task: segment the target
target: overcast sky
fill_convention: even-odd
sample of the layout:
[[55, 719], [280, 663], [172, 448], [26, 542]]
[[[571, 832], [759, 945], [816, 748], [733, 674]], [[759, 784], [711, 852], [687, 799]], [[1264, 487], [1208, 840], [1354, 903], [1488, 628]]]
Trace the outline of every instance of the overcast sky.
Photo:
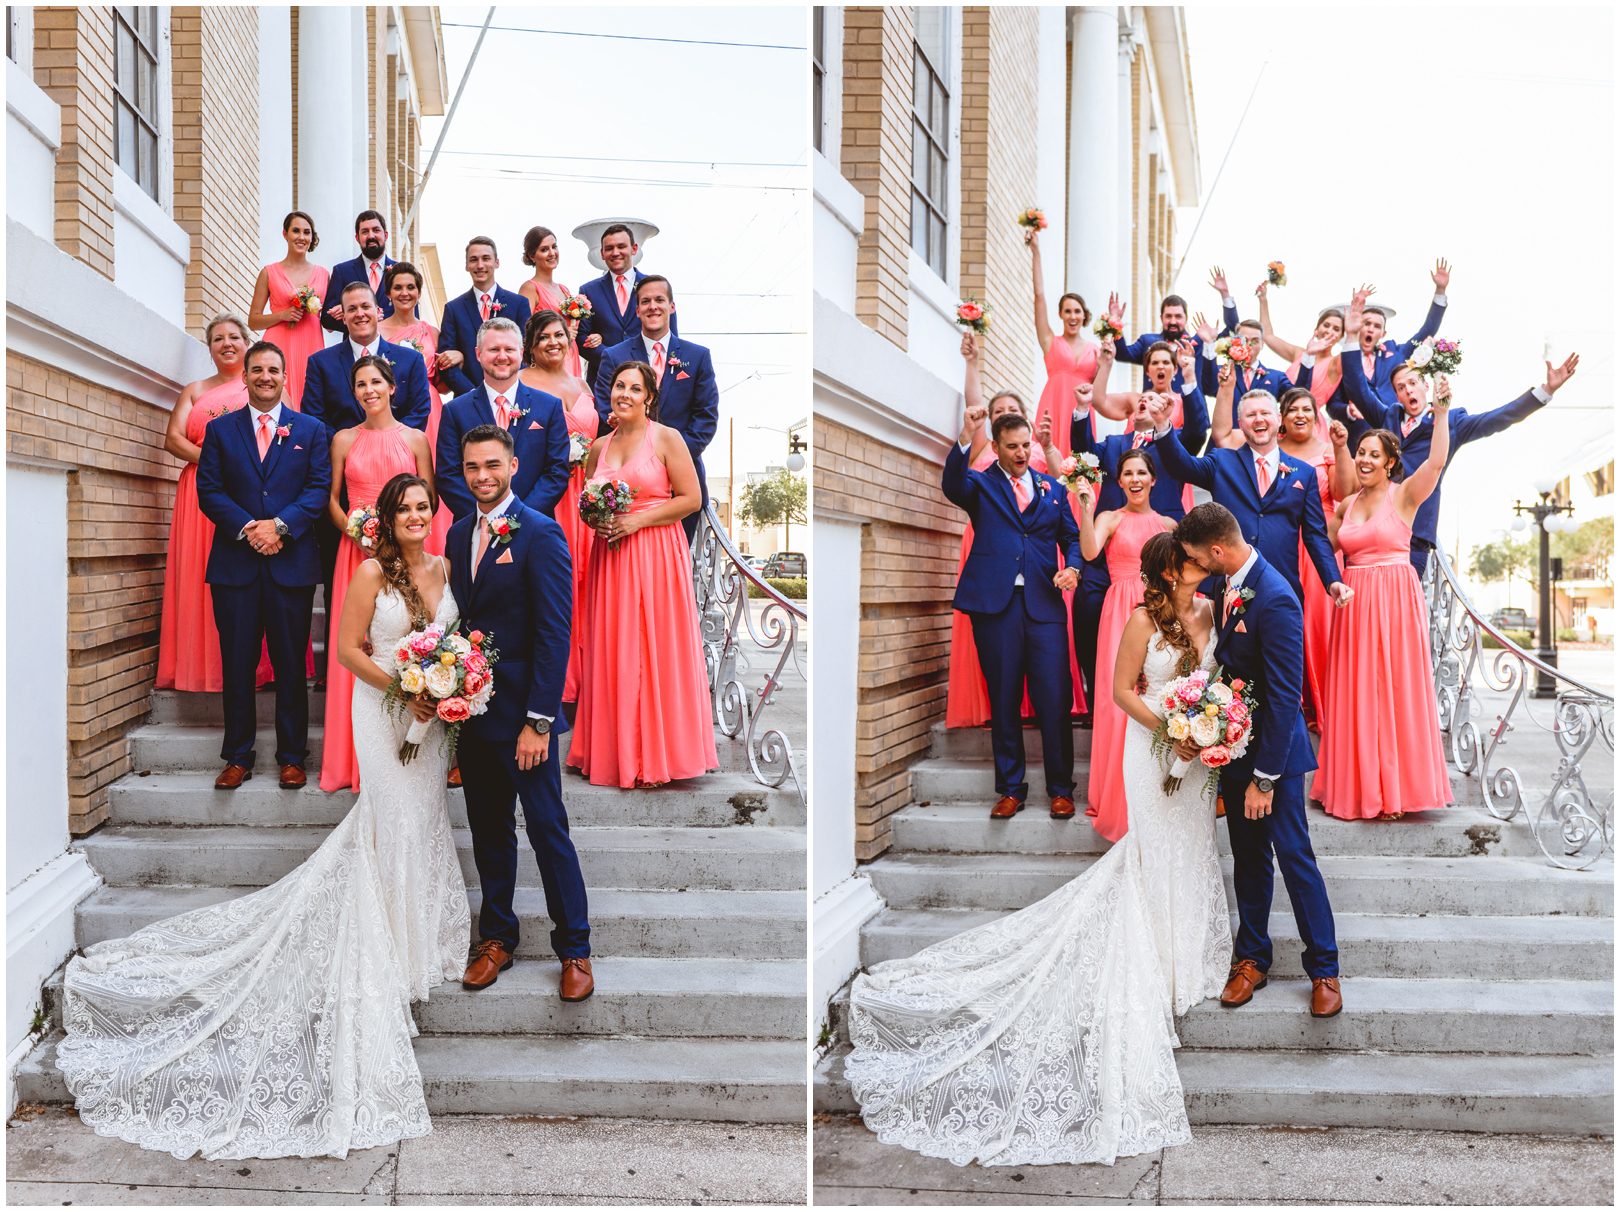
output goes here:
[[[536, 223], [556, 230], [563, 254], [555, 278], [572, 288], [600, 274], [570, 231], [583, 221], [621, 215], [648, 220], [662, 231], [644, 246], [641, 270], [666, 274], [674, 286], [681, 335], [711, 348], [721, 390], [721, 429], [704, 457], [711, 478], [728, 474], [728, 421], [735, 417], [737, 477], [785, 459], [787, 436], [747, 426], [789, 427], [809, 410], [808, 305], [807, 9], [801, 8], [647, 8], [498, 6], [423, 203], [423, 241], [436, 242], [449, 293], [468, 289], [460, 250], [474, 233], [496, 238], [501, 261], [496, 280], [513, 291], [533, 273], [521, 260], [523, 234]], [[488, 8], [441, 7], [450, 95], [460, 80]], [[442, 120], [424, 120], [424, 155], [430, 153]]]
[[[1421, 324], [1432, 289], [1427, 272], [1441, 254], [1452, 262], [1451, 302], [1441, 334], [1462, 341], [1465, 361], [1453, 382], [1458, 403], [1476, 412], [1507, 402], [1544, 378], [1543, 343], [1556, 361], [1577, 349], [1582, 359], [1576, 378], [1533, 420], [1462, 450], [1444, 482], [1440, 536], [1447, 545], [1486, 542], [1511, 519], [1512, 497], [1532, 498], [1531, 482], [1545, 472], [1578, 471], [1603, 460], [1589, 456], [1575, 469], [1566, 466], [1578, 449], [1612, 449], [1614, 393], [1613, 15], [1609, 8], [1337, 8], [1296, 5], [1263, 9], [1201, 6], [1186, 9], [1207, 216], [1191, 247], [1185, 242], [1200, 212], [1185, 208], [1177, 215], [1184, 263], [1177, 290], [1209, 314], [1218, 304], [1206, 284], [1211, 263], [1224, 265], [1244, 316], [1255, 314], [1253, 293], [1268, 260], [1285, 261], [1290, 284], [1270, 292], [1274, 323], [1283, 338], [1303, 344], [1321, 307], [1346, 301], [1351, 287], [1365, 280], [1378, 286], [1374, 300], [1397, 308], [1391, 334], [1404, 341]], [[1264, 74], [1219, 185], [1215, 177], [1263, 64]]]

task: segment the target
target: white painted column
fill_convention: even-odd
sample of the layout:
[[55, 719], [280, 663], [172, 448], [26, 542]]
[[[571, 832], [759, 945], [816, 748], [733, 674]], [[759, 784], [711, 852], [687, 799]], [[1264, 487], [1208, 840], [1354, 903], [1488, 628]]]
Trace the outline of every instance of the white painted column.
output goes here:
[[1117, 6], [1085, 6], [1074, 10], [1072, 29], [1073, 49], [1068, 210], [1069, 231], [1066, 287], [1083, 295], [1095, 310], [1106, 305], [1109, 290], [1117, 285], [1118, 254], [1118, 14]]
[[[1115, 283], [1122, 294], [1130, 292], [1132, 279], [1132, 246], [1133, 226], [1137, 218], [1132, 187], [1134, 163], [1130, 67], [1135, 43], [1134, 31], [1129, 26], [1120, 26], [1118, 33], [1117, 58], [1117, 127], [1118, 131], [1117, 160], [1117, 254]], [[1155, 302], [1128, 298], [1129, 310], [1127, 314], [1140, 325], [1143, 316], [1150, 314]]]
[[[1049, 228], [1041, 234], [1041, 254], [1043, 273], [1049, 285], [1066, 281], [1065, 240], [1067, 229], [1067, 208], [1059, 205], [1066, 193], [1066, 88], [1067, 19], [1064, 9], [1056, 6], [1041, 6], [1036, 9], [1039, 31], [1037, 47], [1037, 101], [1034, 118], [1036, 127], [1036, 199], [1047, 217]], [[1041, 366], [1041, 351], [1031, 335], [1032, 366]], [[1086, 302], [1095, 309], [1107, 299], [1095, 300], [1086, 295]], [[1055, 292], [1048, 299], [1055, 306]]]
[[355, 141], [360, 121], [355, 108], [355, 73], [363, 70], [363, 38], [357, 47], [353, 37], [354, 18], [347, 6], [305, 5], [300, 10], [298, 95], [300, 115], [297, 155], [298, 173], [297, 206], [311, 215], [323, 242], [317, 259], [327, 264], [358, 255], [353, 238], [354, 217], [363, 206], [354, 188]]
[[292, 195], [293, 152], [290, 115], [291, 39], [289, 7], [284, 6], [262, 6], [258, 8], [259, 24], [258, 130], [260, 262], [265, 263], [280, 261], [286, 254], [280, 223], [293, 206]]

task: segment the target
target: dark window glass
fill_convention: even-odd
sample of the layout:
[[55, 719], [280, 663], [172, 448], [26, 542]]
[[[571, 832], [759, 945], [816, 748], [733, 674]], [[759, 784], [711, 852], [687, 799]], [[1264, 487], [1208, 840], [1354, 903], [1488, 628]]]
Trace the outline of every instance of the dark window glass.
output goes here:
[[158, 195], [157, 166], [158, 105], [157, 98], [158, 19], [156, 6], [116, 6], [114, 10], [115, 55], [114, 59], [115, 129], [115, 160], [154, 200]]
[[813, 77], [812, 81], [813, 143], [816, 150], [823, 151], [825, 66], [825, 6], [814, 6], [812, 14], [812, 63]]
[[949, 97], [943, 81], [944, 36], [943, 9], [918, 7], [914, 46], [911, 246], [942, 279], [946, 273], [945, 239], [948, 168]]

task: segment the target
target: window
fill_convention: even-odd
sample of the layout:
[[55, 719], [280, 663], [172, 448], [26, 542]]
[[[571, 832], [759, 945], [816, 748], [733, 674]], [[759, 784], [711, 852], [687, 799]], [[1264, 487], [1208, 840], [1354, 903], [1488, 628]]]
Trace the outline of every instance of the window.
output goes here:
[[915, 10], [914, 60], [911, 246], [943, 280], [946, 275], [946, 251], [945, 247], [949, 113], [949, 96], [944, 84], [945, 48], [945, 20], [949, 10], [938, 6], [918, 6]]
[[157, 117], [158, 113], [158, 9], [154, 6], [115, 6], [114, 11], [115, 41], [114, 87], [115, 93], [115, 157], [117, 164], [155, 200], [158, 195]]
[[823, 141], [823, 101], [825, 82], [824, 54], [825, 40], [825, 6], [814, 6], [812, 12], [812, 94], [813, 145], [818, 152], [824, 152]]
[[16, 22], [12, 6], [6, 6], [6, 57], [17, 63], [16, 45]]

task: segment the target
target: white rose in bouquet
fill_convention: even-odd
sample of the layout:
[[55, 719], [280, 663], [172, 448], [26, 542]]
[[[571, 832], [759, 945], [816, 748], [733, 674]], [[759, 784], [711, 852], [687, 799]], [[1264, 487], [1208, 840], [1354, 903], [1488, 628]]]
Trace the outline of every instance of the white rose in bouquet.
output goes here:
[[460, 656], [464, 656], [472, 651], [472, 645], [465, 637], [458, 634], [450, 636], [446, 642], [451, 649]]
[[439, 664], [431, 667], [425, 676], [426, 688], [435, 698], [444, 698], [453, 694], [456, 686], [457, 674], [454, 666]]
[[426, 679], [420, 668], [415, 665], [409, 665], [401, 671], [401, 686], [406, 694], [419, 694], [426, 686]]
[[1180, 741], [1186, 739], [1191, 731], [1191, 727], [1186, 717], [1180, 714], [1176, 714], [1169, 717], [1167, 721], [1167, 728], [1168, 734], [1173, 741]]
[[1223, 707], [1230, 703], [1232, 696], [1230, 688], [1222, 683], [1217, 682], [1208, 686], [1205, 693], [1207, 698], [1218, 705]]
[[1427, 366], [1433, 360], [1435, 353], [1435, 347], [1432, 339], [1425, 339], [1413, 352], [1409, 359], [1410, 364], [1419, 369]]
[[1218, 717], [1205, 714], [1198, 716], [1192, 721], [1190, 730], [1191, 740], [1201, 748], [1213, 745], [1224, 732], [1224, 722]]

